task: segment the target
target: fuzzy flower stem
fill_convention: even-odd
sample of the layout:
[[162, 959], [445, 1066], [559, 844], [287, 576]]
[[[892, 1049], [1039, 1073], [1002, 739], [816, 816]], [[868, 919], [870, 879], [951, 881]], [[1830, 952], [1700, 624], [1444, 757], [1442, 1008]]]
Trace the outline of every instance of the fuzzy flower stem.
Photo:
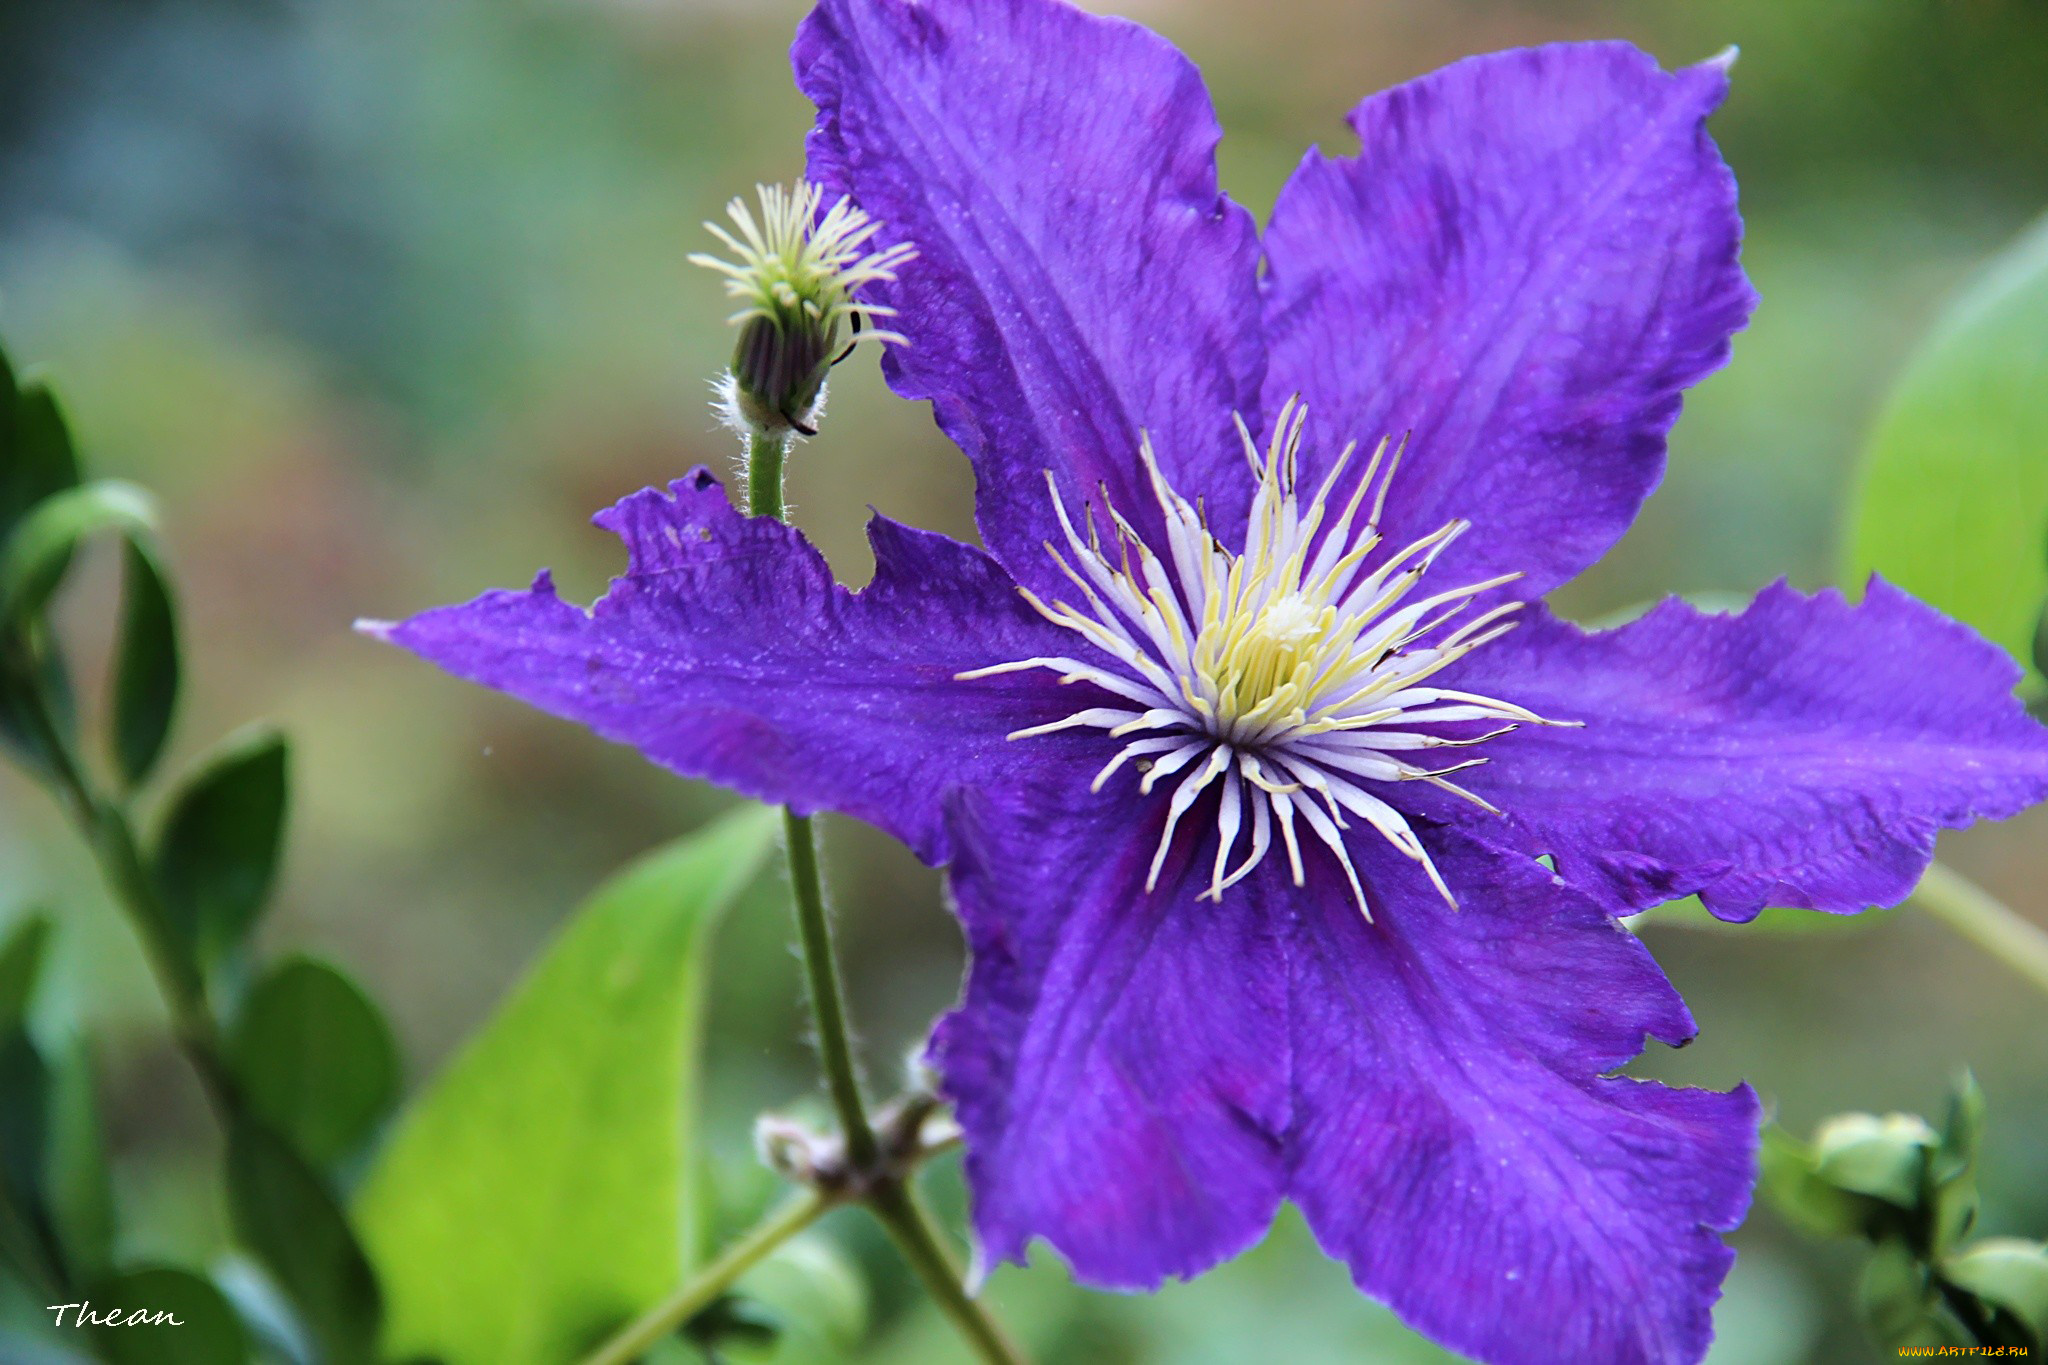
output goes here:
[[[848, 1162], [856, 1172], [874, 1169], [881, 1152], [867, 1111], [852, 1050], [843, 990], [822, 889], [812, 820], [785, 809], [784, 820], [796, 923], [822, 1068], [843, 1134]], [[976, 1353], [987, 1365], [1023, 1365], [1023, 1359], [979, 1303], [967, 1293], [959, 1274], [904, 1177], [880, 1180], [860, 1197], [889, 1232], [908, 1264]], [[748, 510], [751, 515], [787, 520], [782, 487], [788, 439], [756, 434], [748, 442]]]
[[2048, 934], [1966, 878], [1939, 863], [1931, 864], [1911, 897], [1912, 903], [1934, 916], [2048, 994]]
[[[861, 1093], [829, 919], [823, 897], [812, 820], [785, 809], [784, 823], [795, 915], [819, 1053], [827, 1086], [844, 1135], [849, 1158], [858, 1170], [873, 1164], [878, 1146]], [[758, 434], [749, 440], [748, 481], [749, 514], [787, 520], [782, 487], [787, 440]]]

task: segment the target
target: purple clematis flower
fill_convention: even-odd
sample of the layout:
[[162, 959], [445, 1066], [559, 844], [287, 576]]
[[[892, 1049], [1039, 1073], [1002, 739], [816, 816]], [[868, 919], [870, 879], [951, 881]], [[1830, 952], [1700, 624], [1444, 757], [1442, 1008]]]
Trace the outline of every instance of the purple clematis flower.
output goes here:
[[819, 106], [810, 175], [916, 245], [917, 262], [871, 292], [906, 341], [883, 361], [897, 393], [925, 401], [975, 465], [984, 551], [875, 517], [873, 585], [849, 593], [795, 529], [738, 515], [708, 472], [629, 498], [597, 519], [627, 542], [631, 565], [592, 612], [559, 601], [547, 580], [380, 629], [426, 658], [752, 797], [870, 820], [950, 872], [974, 959], [962, 1004], [940, 1024], [932, 1051], [967, 1134], [975, 1229], [990, 1264], [1048, 1239], [1090, 1284], [1133, 1289], [1200, 1272], [1252, 1244], [1288, 1198], [1363, 1289], [1444, 1344], [1494, 1362], [1695, 1362], [1753, 1177], [1757, 1101], [1614, 1076], [1650, 1036], [1680, 1044], [1695, 1026], [1644, 948], [1611, 917], [1692, 892], [1730, 920], [1775, 903], [1843, 913], [1906, 896], [1942, 828], [2011, 814], [2048, 794], [2048, 738], [2011, 697], [2017, 668], [1976, 635], [1878, 581], [1860, 604], [1773, 587], [1736, 617], [1669, 603], [1619, 630], [1584, 632], [1538, 602], [1616, 541], [1658, 479], [1682, 389], [1721, 364], [1750, 310], [1732, 178], [1702, 126], [1728, 87], [1723, 63], [1668, 72], [1627, 44], [1560, 46], [1473, 59], [1365, 101], [1352, 116], [1361, 154], [1303, 160], [1263, 236], [1215, 184], [1216, 120], [1195, 68], [1154, 34], [1050, 0], [822, 0], [793, 49], [798, 82]]

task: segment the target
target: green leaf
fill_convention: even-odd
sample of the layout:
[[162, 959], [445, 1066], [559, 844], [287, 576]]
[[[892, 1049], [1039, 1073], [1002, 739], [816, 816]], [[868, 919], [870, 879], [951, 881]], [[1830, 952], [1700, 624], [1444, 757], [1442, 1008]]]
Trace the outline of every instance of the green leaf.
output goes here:
[[90, 1050], [82, 1039], [74, 1042], [53, 1071], [48, 1120], [50, 1140], [46, 1158], [46, 1197], [51, 1225], [72, 1283], [89, 1283], [102, 1279], [111, 1271], [116, 1227], [112, 1185], [97, 1095], [96, 1070]]
[[63, 1263], [50, 1225], [44, 1184], [49, 1146], [50, 1073], [27, 1033], [19, 1027], [0, 1032], [0, 1262], [23, 1281], [54, 1292], [64, 1287]]
[[173, 928], [195, 952], [200, 962], [210, 964], [242, 942], [258, 920], [274, 879], [282, 845], [288, 797], [288, 744], [277, 731], [259, 727], [230, 739], [206, 761], [177, 794], [158, 845], [154, 874]]
[[286, 1138], [315, 1166], [332, 1167], [359, 1150], [396, 1101], [401, 1080], [397, 1048], [382, 1014], [354, 982], [332, 965], [297, 956], [277, 964], [254, 987], [241, 1008], [228, 1041], [228, 1063], [248, 1108]]
[[130, 540], [125, 549], [125, 590], [121, 628], [117, 638], [112, 690], [111, 742], [116, 770], [128, 786], [145, 782], [160, 756], [171, 731], [179, 691], [181, 666], [176, 616], [167, 582], [153, 552], [142, 541]]
[[1759, 1192], [1784, 1218], [1806, 1231], [1823, 1236], [1849, 1236], [1864, 1233], [1872, 1224], [1876, 1213], [1868, 1197], [1848, 1192], [1818, 1177], [1816, 1159], [1810, 1148], [1775, 1124], [1762, 1131]]
[[767, 1308], [765, 1316], [780, 1328], [775, 1338], [728, 1342], [728, 1348], [743, 1359], [750, 1350], [782, 1358], [807, 1359], [846, 1352], [857, 1346], [868, 1330], [869, 1298], [866, 1283], [853, 1263], [830, 1238], [814, 1231], [787, 1241], [735, 1286], [736, 1295]]
[[2025, 661], [2048, 584], [2042, 544], [2048, 535], [2048, 286], [2048, 221], [2004, 251], [1954, 303], [1910, 362], [1880, 416], [1863, 455], [1859, 488], [1851, 504], [1844, 571], [1848, 582], [1859, 583], [1872, 570], [1986, 634]]
[[50, 935], [50, 921], [43, 914], [30, 914], [15, 924], [0, 947], [0, 1262], [10, 1266], [20, 1278], [40, 1287], [56, 1288], [63, 1283], [63, 1266], [49, 1218], [46, 1183], [50, 1144], [51, 1074], [27, 1029], [27, 1018]]
[[636, 862], [589, 898], [526, 977], [403, 1118], [357, 1200], [363, 1232], [393, 1292], [387, 1354], [435, 1356], [453, 1365], [538, 1365], [571, 1359], [675, 1287], [683, 1273], [696, 1162], [695, 1122], [707, 943], [719, 915], [762, 868], [773, 841], [773, 813], [750, 807]]
[[1905, 1210], [1917, 1209], [1922, 1201], [1923, 1179], [1931, 1153], [1939, 1141], [1930, 1127], [1917, 1116], [1894, 1113], [1885, 1115], [1849, 1114], [1828, 1119], [1815, 1134], [1816, 1175], [1838, 1188], [1875, 1198]]
[[47, 912], [35, 912], [22, 917], [10, 928], [4, 941], [0, 941], [0, 1036], [22, 1027], [34, 993], [46, 951], [52, 924]]
[[2007, 1238], [1990, 1238], [1976, 1244], [1966, 1253], [1950, 1260], [1943, 1267], [1943, 1277], [2024, 1324], [2037, 1348], [2048, 1331], [2048, 1245]]
[[1948, 1112], [1937, 1149], [1933, 1170], [1934, 1179], [1943, 1183], [1967, 1177], [1973, 1170], [1986, 1123], [1985, 1101], [1981, 1088], [1970, 1071], [1964, 1070], [1953, 1081]]
[[[34, 769], [51, 776], [61, 770], [60, 751], [73, 744], [77, 721], [68, 671], [45, 621], [30, 621], [10, 635], [0, 630], [0, 734]], [[48, 728], [33, 719], [39, 710], [47, 718]]]
[[1902, 1241], [1888, 1240], [1878, 1245], [1866, 1266], [1859, 1289], [1859, 1304], [1877, 1337], [1888, 1344], [1902, 1344], [1916, 1340], [1928, 1328], [1933, 1302], [1926, 1272]]
[[[364, 1365], [374, 1359], [382, 1315], [379, 1282], [333, 1192], [286, 1140], [259, 1121], [238, 1117], [229, 1135], [227, 1170], [229, 1204], [238, 1236], [259, 1258], [296, 1309], [310, 1337], [318, 1346], [322, 1365]], [[467, 1230], [472, 1239], [487, 1239], [488, 1229], [482, 1224]]]
[[78, 483], [79, 469], [63, 416], [47, 387], [35, 380], [19, 390], [4, 353], [0, 351], [0, 542], [30, 507]]
[[[96, 1283], [88, 1297], [95, 1317], [113, 1310], [148, 1315], [130, 1325], [98, 1327], [93, 1333], [95, 1355], [107, 1365], [245, 1365], [249, 1358], [249, 1342], [241, 1321], [219, 1289], [210, 1281], [184, 1270], [168, 1267], [142, 1267]], [[67, 1317], [64, 1330], [69, 1332], [71, 1319]]]
[[140, 539], [153, 534], [155, 523], [154, 503], [146, 491], [132, 484], [107, 479], [73, 488], [46, 497], [22, 518], [0, 550], [0, 625], [16, 622], [37, 613], [58, 585], [79, 542], [92, 535], [112, 529]]

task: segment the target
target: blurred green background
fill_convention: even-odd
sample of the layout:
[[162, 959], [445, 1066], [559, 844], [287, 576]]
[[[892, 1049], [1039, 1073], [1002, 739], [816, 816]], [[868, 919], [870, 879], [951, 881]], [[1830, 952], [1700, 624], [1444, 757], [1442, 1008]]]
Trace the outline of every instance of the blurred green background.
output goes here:
[[[353, 617], [398, 615], [555, 569], [568, 597], [595, 596], [621, 557], [586, 516], [629, 491], [735, 455], [705, 401], [730, 344], [716, 279], [682, 262], [729, 196], [798, 172], [808, 114], [783, 61], [795, 0], [0, 0], [0, 329], [17, 359], [47, 364], [94, 466], [159, 490], [190, 632], [185, 757], [252, 716], [280, 720], [297, 738], [297, 806], [274, 944], [310, 945], [356, 968], [394, 1015], [417, 1084], [477, 1021], [578, 896], [623, 859], [708, 817], [724, 800], [586, 735], [350, 634]], [[1359, 96], [1470, 52], [1555, 39], [1627, 36], [1676, 65], [1740, 44], [1733, 99], [1713, 127], [1743, 186], [1747, 264], [1764, 300], [1729, 369], [1697, 390], [1674, 436], [1669, 476], [1630, 538], [1562, 600], [1592, 618], [1667, 592], [1749, 591], [1782, 574], [1809, 588], [1829, 581], [1854, 454], [1909, 349], [1976, 264], [2048, 205], [2048, 9], [2036, 0], [1527, 0], [1152, 1], [1114, 7], [1159, 28], [1203, 65], [1223, 112], [1225, 185], [1262, 215], [1306, 143], [1350, 149], [1340, 116]], [[1906, 911], [1815, 934], [1646, 929], [1704, 1028], [1683, 1055], [1657, 1048], [1636, 1071], [1722, 1087], [1747, 1077], [1796, 1131], [1839, 1109], [1935, 1109], [1952, 1068], [1974, 1065], [1991, 1099], [1985, 1231], [2048, 1234], [2048, 1002], [1934, 924]], [[220, 1236], [212, 1126], [163, 1026], [138, 955], [55, 813], [12, 773], [0, 773], [0, 910], [45, 895], [62, 905], [61, 1006], [101, 1027], [121, 1194], [140, 1211], [135, 1249], [181, 1255]], [[1134, 1301], [1072, 1291], [1053, 1257], [997, 1275], [988, 1292], [1046, 1360], [1083, 1362], [1413, 1361], [1442, 1359], [1355, 1295], [1290, 1214], [1261, 1249], [1200, 1282]], [[867, 355], [839, 370], [826, 434], [794, 457], [794, 513], [849, 583], [867, 579], [866, 508], [971, 538], [970, 475], [922, 410], [889, 397]], [[934, 876], [869, 829], [828, 821], [829, 866], [871, 1071], [885, 1082], [958, 987], [962, 949]], [[734, 1167], [745, 1167], [750, 1117], [811, 1087], [785, 910], [765, 886], [733, 918], [718, 948], [708, 1128]], [[1856, 1248], [1812, 1245], [1759, 1210], [1720, 1313], [1722, 1365], [1877, 1361], [1852, 1317]], [[865, 1360], [952, 1361], [957, 1350], [856, 1216], [825, 1225], [858, 1262], [875, 1298]], [[2048, 813], [1944, 838], [1943, 856], [2037, 920], [2048, 907]], [[85, 648], [97, 640], [115, 576], [100, 563], [70, 603]], [[946, 1162], [936, 1184], [957, 1214], [958, 1173]]]

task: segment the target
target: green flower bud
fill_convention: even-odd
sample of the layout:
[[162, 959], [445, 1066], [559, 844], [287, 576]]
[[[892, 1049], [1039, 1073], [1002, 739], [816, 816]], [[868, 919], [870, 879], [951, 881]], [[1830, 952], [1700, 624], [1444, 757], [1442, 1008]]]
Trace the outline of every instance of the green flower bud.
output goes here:
[[1879, 1199], [1902, 1209], [1913, 1210], [1921, 1204], [1925, 1164], [1940, 1140], [1932, 1128], [1917, 1116], [1896, 1113], [1887, 1115], [1847, 1114], [1828, 1119], [1817, 1131], [1814, 1142], [1818, 1175], [1838, 1188]]
[[869, 248], [882, 226], [843, 197], [820, 217], [823, 190], [801, 182], [793, 188], [759, 186], [759, 217], [739, 198], [727, 207], [736, 232], [706, 223], [736, 259], [693, 253], [689, 261], [725, 275], [727, 293], [744, 304], [731, 318], [741, 329], [730, 370], [720, 382], [718, 407], [727, 424], [744, 438], [765, 437], [779, 440], [815, 434], [830, 368], [859, 339], [902, 343], [901, 335], [874, 326], [875, 320], [893, 315], [892, 309], [860, 301], [855, 295], [866, 285], [896, 280], [896, 269], [916, 257], [915, 247], [905, 242], [874, 251]]

